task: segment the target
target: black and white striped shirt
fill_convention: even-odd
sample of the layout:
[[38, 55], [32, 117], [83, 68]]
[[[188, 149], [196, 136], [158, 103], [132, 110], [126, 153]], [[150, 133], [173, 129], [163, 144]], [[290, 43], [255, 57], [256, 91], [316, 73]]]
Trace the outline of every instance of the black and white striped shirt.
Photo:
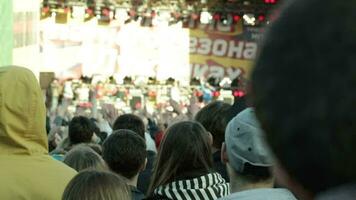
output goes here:
[[155, 189], [154, 194], [170, 199], [177, 200], [212, 200], [220, 198], [225, 196], [230, 193], [229, 188], [229, 184], [223, 179], [219, 173], [211, 173], [192, 179], [175, 181], [163, 186], [161, 186]]

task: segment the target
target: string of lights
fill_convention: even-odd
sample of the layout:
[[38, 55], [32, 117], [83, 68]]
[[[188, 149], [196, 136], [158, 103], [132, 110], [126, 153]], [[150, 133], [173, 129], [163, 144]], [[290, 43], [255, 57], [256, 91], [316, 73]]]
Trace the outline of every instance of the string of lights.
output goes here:
[[100, 22], [108, 24], [112, 21], [118, 21], [121, 23], [127, 23], [131, 21], [139, 21], [142, 26], [155, 26], [161, 23], [172, 24], [183, 22], [183, 24], [191, 23], [210, 24], [219, 23], [228, 26], [232, 25], [242, 20], [243, 24], [247, 26], [256, 26], [268, 24], [270, 19], [267, 17], [278, 4], [282, 0], [202, 0], [198, 1], [194, 0], [132, 0], [79, 0], [43, 0], [41, 7], [41, 18], [44, 19], [48, 17], [54, 16], [58, 18], [62, 17], [64, 23], [71, 19], [79, 19], [83, 21], [87, 21], [95, 18]]

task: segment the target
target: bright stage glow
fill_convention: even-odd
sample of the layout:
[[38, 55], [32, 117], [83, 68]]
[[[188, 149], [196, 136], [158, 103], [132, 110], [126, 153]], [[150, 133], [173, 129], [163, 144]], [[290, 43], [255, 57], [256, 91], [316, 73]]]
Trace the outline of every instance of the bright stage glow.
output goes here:
[[98, 26], [95, 24], [87, 23], [72, 25], [62, 25], [49, 22], [42, 26], [43, 51], [42, 55], [43, 61], [43, 66], [41, 71], [54, 71], [59, 77], [77, 76], [81, 72], [85, 75], [103, 74], [107, 76], [114, 75], [119, 78], [127, 76], [137, 77], [141, 76], [146, 77], [155, 77], [159, 80], [163, 80], [172, 77], [187, 85], [190, 79], [189, 50], [189, 30], [178, 26], [160, 26], [155, 28], [143, 27], [137, 23], [133, 22], [120, 27]]

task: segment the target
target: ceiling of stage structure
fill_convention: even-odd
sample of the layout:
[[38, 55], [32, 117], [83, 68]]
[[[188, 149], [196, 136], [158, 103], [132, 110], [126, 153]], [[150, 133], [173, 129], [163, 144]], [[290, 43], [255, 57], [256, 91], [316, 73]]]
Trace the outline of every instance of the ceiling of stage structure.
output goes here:
[[[258, 26], [268, 24], [270, 20], [269, 16], [274, 13], [270, 12], [280, 4], [283, 0], [43, 0], [41, 6], [41, 18], [45, 18], [50, 16], [54, 13], [61, 14], [68, 14], [72, 18], [81, 18], [85, 20], [95, 17], [100, 21], [108, 23], [113, 20], [119, 20], [124, 21], [137, 20], [138, 18], [146, 20], [145, 26], [153, 26], [151, 21], [158, 18], [169, 22], [170, 24], [180, 22], [195, 20], [201, 23], [212, 23], [219, 21], [228, 25], [237, 21], [242, 20], [248, 25]], [[256, 20], [250, 20], [254, 18]]]

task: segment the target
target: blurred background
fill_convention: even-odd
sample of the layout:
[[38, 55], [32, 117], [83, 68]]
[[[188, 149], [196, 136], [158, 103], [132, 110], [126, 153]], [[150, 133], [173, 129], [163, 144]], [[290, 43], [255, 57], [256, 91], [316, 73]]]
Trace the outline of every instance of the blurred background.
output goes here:
[[[19, 65], [31, 69], [39, 79], [44, 92], [51, 87], [52, 82], [52, 91], [61, 85], [60, 94], [65, 93], [64, 89], [67, 82], [74, 91], [87, 85], [97, 88], [103, 87], [107, 88], [102, 96], [134, 94], [137, 98], [130, 104], [135, 105], [144, 97], [155, 100], [155, 104], [162, 98], [162, 102], [173, 99], [179, 102], [189, 99], [193, 95], [206, 102], [217, 99], [233, 104], [233, 98], [245, 96], [246, 83], [254, 59], [258, 51], [258, 43], [265, 28], [278, 14], [279, 0], [108, 0], [0, 0], [0, 66], [11, 65]], [[115, 87], [114, 93], [110, 87]], [[125, 88], [120, 90], [121, 85]]]

